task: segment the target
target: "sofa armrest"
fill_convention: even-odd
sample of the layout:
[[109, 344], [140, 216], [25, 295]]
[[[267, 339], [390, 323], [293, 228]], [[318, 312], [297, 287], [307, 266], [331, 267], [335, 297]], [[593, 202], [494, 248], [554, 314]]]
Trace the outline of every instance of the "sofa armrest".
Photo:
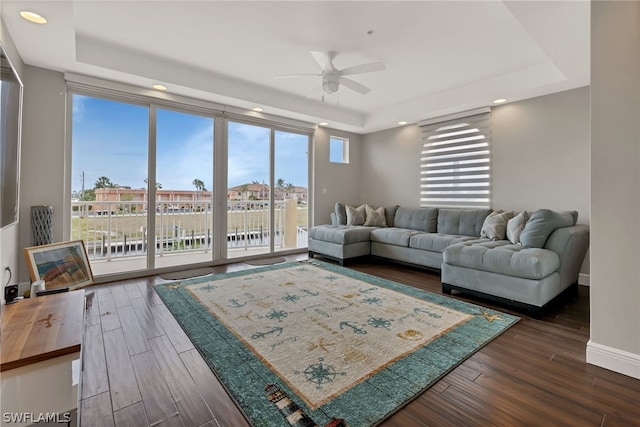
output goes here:
[[580, 224], [574, 226], [558, 228], [552, 233], [545, 244], [545, 248], [556, 252], [560, 258], [560, 266], [559, 270], [560, 276], [560, 283], [563, 289], [576, 282], [577, 282], [582, 264], [589, 246], [589, 226]]

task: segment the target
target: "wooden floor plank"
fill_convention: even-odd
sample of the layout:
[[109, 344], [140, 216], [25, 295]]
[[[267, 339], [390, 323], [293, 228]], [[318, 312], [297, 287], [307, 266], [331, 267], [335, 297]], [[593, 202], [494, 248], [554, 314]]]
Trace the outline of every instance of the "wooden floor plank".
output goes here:
[[139, 402], [114, 412], [113, 415], [116, 427], [133, 427], [148, 426], [149, 424], [146, 415], [143, 403]]
[[165, 333], [159, 321], [157, 321], [152, 311], [152, 302], [145, 297], [141, 298], [137, 298], [130, 300], [135, 313], [138, 318], [138, 322], [147, 339], [154, 338], [163, 335]]
[[135, 284], [142, 295], [142, 297], [147, 300], [149, 305], [154, 305], [163, 304], [162, 300], [153, 288], [154, 283], [152, 278], [147, 281], [136, 281]]
[[[464, 426], [562, 425], [640, 426], [640, 381], [586, 363], [585, 350], [589, 335], [589, 288], [580, 287], [578, 301], [561, 301], [551, 307], [542, 320], [532, 319], [527, 314], [502, 305], [456, 293], [452, 297], [519, 316], [522, 320], [461, 364], [429, 389], [381, 424], [386, 427]], [[91, 287], [93, 307], [98, 307], [105, 340], [99, 340], [99, 329], [86, 324], [84, 351], [93, 354], [117, 354], [114, 359], [127, 360], [140, 387], [141, 401], [112, 410], [116, 425], [178, 425], [196, 426], [200, 419], [183, 420], [177, 410], [185, 399], [191, 400], [193, 411], [210, 410], [214, 418], [203, 425], [211, 427], [245, 427], [249, 425], [196, 349], [184, 340], [183, 333], [151, 286], [165, 281], [156, 276]], [[441, 287], [440, 275], [392, 263], [365, 260], [348, 263], [349, 268], [439, 294]], [[125, 329], [133, 312], [144, 337], [152, 340], [151, 350], [130, 356], [121, 323]], [[95, 396], [104, 396], [97, 384], [108, 383], [98, 361], [96, 369], [87, 363], [83, 372], [83, 385], [92, 384]], [[216, 274], [253, 268], [244, 263], [214, 266]], [[99, 412], [87, 408], [83, 425], [101, 425]], [[109, 323], [102, 314], [116, 305], [120, 301], [116, 318], [123, 321]], [[126, 290], [132, 306], [127, 309], [121, 292], [115, 286]], [[177, 385], [177, 376], [192, 378], [188, 386]], [[186, 373], [179, 367], [174, 371], [167, 366], [183, 364]], [[92, 402], [82, 400], [82, 408], [91, 407]], [[86, 319], [94, 323], [96, 315], [89, 313]], [[151, 413], [147, 420], [140, 417]]]
[[158, 373], [164, 377], [178, 410], [185, 425], [200, 425], [212, 420], [214, 417], [211, 411], [200, 394], [196, 385], [172, 344], [166, 336], [159, 336], [148, 341], [160, 369]]
[[122, 324], [126, 326], [122, 328], [130, 356], [147, 351], [150, 349], [148, 344], [146, 335], [140, 325], [134, 309], [131, 305], [120, 307], [117, 308], [118, 315]]
[[111, 292], [98, 292], [97, 294], [101, 323], [103, 332], [120, 328], [120, 321], [118, 317], [116, 307]]
[[100, 316], [99, 309], [97, 301], [96, 292], [90, 289], [85, 292], [85, 316], [84, 327], [100, 324]]
[[128, 297], [131, 301], [131, 299], [142, 298], [143, 296], [142, 292], [141, 292], [139, 286], [138, 288], [137, 282], [129, 282], [124, 284], [124, 286], [127, 292]]
[[162, 305], [154, 305], [151, 309], [154, 317], [162, 327], [168, 337], [178, 353], [190, 350], [195, 347], [166, 306]]
[[82, 400], [109, 391], [109, 384], [107, 378], [107, 369], [101, 325], [96, 324], [85, 326], [84, 331], [84, 338], [82, 354], [82, 368], [84, 373], [82, 384]]
[[160, 369], [156, 360], [152, 352], [148, 351], [131, 357], [133, 367], [139, 386], [143, 403], [149, 424], [154, 427], [158, 426], [184, 426], [165, 380], [160, 374]]
[[79, 425], [83, 427], [93, 427], [97, 426], [106, 427], [114, 426], [113, 412], [112, 411], [110, 396], [108, 392], [104, 392], [81, 401], [80, 414], [80, 420]]
[[206, 402], [213, 412], [216, 419], [221, 427], [247, 427], [249, 425], [240, 411], [228, 396], [224, 388], [200, 355], [197, 350], [193, 349], [180, 354], [180, 358], [186, 367], [197, 386], [199, 391]]
[[130, 301], [130, 297], [124, 284], [113, 285], [112, 291], [112, 295], [116, 308], [127, 306], [131, 305]]
[[110, 331], [104, 332], [103, 337], [104, 343], [112, 403], [114, 411], [118, 410], [131, 405], [141, 400], [141, 395], [137, 384], [128, 350], [122, 329], [118, 328]]

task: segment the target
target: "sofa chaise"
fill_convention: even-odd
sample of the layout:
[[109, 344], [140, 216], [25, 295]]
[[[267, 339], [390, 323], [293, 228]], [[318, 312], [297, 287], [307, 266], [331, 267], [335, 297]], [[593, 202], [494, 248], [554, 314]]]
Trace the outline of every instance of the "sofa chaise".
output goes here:
[[[309, 256], [321, 255], [336, 260], [342, 265], [348, 260], [358, 257], [371, 256], [440, 271], [444, 294], [456, 290], [498, 300], [526, 310], [535, 317], [541, 317], [545, 305], [561, 293], [570, 289], [577, 292], [577, 280], [589, 243], [589, 229], [587, 225], [576, 224], [577, 212], [556, 212], [543, 208], [532, 213], [497, 212], [487, 209], [414, 208], [393, 206], [374, 209], [366, 205], [356, 208], [338, 203], [331, 215], [332, 224], [320, 225], [311, 228], [309, 234]], [[379, 216], [373, 221], [367, 221], [367, 212], [372, 216], [376, 210]]]

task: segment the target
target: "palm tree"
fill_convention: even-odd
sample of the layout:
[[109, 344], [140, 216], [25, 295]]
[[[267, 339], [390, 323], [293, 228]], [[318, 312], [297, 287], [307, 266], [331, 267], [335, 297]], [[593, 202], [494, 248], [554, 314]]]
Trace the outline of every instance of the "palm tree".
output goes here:
[[240, 186], [241, 196], [242, 200], [245, 200], [246, 198], [246, 193], [248, 190], [248, 185], [246, 184], [244, 184]]
[[285, 181], [281, 178], [276, 181], [276, 188], [278, 191], [279, 196], [283, 198], [283, 194], [285, 186]]
[[94, 189], [103, 188], [115, 188], [116, 186], [109, 178], [105, 176], [100, 176], [96, 181], [94, 185]]
[[201, 192], [203, 191], [207, 191], [207, 189], [206, 189], [203, 181], [199, 179], [194, 179], [191, 183], [195, 186], [196, 190]]
[[[162, 188], [162, 184], [158, 182], [156, 182], [156, 190], [160, 189]], [[145, 184], [149, 185], [148, 184], [148, 178], [145, 178], [144, 180]]]
[[290, 196], [292, 192], [293, 194], [295, 191], [295, 186], [291, 183], [287, 183], [284, 188], [286, 193], [287, 193], [287, 196]]

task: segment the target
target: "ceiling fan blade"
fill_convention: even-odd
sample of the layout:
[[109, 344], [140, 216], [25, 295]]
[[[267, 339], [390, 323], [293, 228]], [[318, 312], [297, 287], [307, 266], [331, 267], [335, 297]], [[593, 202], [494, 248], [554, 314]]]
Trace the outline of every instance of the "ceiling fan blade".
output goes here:
[[380, 71], [386, 69], [386, 68], [383, 62], [379, 61], [379, 62], [370, 63], [349, 67], [339, 71], [340, 75], [344, 76], [349, 75], [359, 74]]
[[316, 76], [320, 76], [323, 74], [319, 74], [315, 73], [317, 74], [295, 74], [277, 75], [273, 77], [278, 79], [282, 78], [293, 78], [297, 77]]
[[357, 92], [364, 95], [370, 92], [369, 88], [353, 80], [342, 77], [339, 78], [340, 83]]
[[310, 51], [311, 55], [320, 67], [323, 72], [334, 71], [336, 70], [332, 64], [332, 60], [336, 53], [334, 52]]

